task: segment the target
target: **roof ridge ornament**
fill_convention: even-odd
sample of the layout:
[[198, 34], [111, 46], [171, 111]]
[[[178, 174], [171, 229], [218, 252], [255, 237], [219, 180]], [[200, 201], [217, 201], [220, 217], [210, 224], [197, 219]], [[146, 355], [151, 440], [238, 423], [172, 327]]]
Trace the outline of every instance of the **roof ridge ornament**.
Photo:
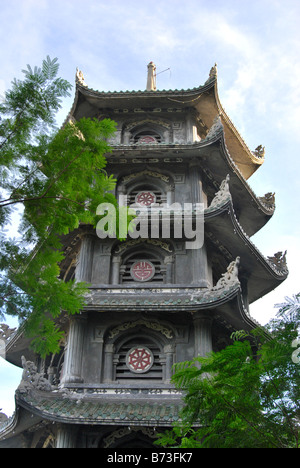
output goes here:
[[75, 80], [76, 84], [80, 85], [81, 86], [87, 87], [87, 84], [85, 83], [85, 79], [83, 74], [81, 70], [78, 69], [78, 66], [76, 69], [76, 73]]
[[52, 387], [49, 381], [45, 378], [43, 373], [39, 373], [35, 364], [31, 361], [27, 361], [23, 355], [21, 359], [23, 370], [21, 381], [17, 390], [21, 393], [28, 393], [29, 391], [34, 389], [47, 392], [51, 391]]
[[275, 208], [275, 192], [267, 192], [263, 197], [259, 197], [259, 201], [269, 210], [274, 210]]
[[256, 157], [260, 158], [264, 158], [265, 154], [265, 147], [261, 145], [260, 145], [253, 151], [252, 152]]
[[215, 65], [211, 68], [209, 73], [209, 77], [205, 83], [206, 84], [207, 84], [212, 81], [216, 79], [217, 79], [217, 63], [215, 63]]
[[211, 126], [206, 135], [205, 140], [209, 140], [215, 138], [219, 133], [223, 132], [224, 128], [221, 117], [221, 114], [219, 114], [214, 118], [213, 122], [212, 126]]
[[212, 201], [209, 207], [209, 209], [217, 208], [221, 206], [227, 202], [227, 201], [232, 199], [229, 186], [229, 183], [230, 177], [228, 173], [226, 177], [221, 183], [220, 186], [219, 191], [215, 193], [215, 196]]
[[236, 259], [231, 262], [228, 266], [226, 272], [222, 274], [221, 278], [219, 279], [217, 283], [212, 289], [213, 290], [225, 289], [231, 286], [238, 284], [240, 284], [238, 276], [239, 272], [240, 258], [241, 257], [237, 256]]
[[286, 272], [288, 271], [286, 259], [287, 250], [284, 251], [286, 252], [280, 251], [276, 253], [271, 257], [272, 256], [268, 256], [268, 260], [281, 272]]

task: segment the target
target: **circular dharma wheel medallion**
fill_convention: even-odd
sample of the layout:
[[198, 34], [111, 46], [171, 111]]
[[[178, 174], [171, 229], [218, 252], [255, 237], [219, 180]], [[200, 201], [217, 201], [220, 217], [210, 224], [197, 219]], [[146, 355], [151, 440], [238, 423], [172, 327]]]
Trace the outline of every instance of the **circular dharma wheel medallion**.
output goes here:
[[155, 273], [155, 267], [150, 261], [146, 260], [139, 260], [132, 265], [130, 271], [132, 278], [136, 281], [144, 282], [149, 280], [152, 279]]
[[157, 142], [156, 138], [150, 135], [146, 135], [144, 136], [143, 136], [138, 139], [138, 143], [141, 144], [156, 144]]
[[156, 197], [154, 193], [151, 191], [141, 191], [136, 195], [135, 200], [135, 202], [140, 206], [147, 207], [151, 205], [156, 202]]
[[135, 347], [129, 350], [126, 357], [126, 362], [127, 366], [132, 372], [137, 373], [144, 373], [148, 371], [153, 365], [154, 359], [152, 352], [146, 347], [141, 346], [139, 347]]

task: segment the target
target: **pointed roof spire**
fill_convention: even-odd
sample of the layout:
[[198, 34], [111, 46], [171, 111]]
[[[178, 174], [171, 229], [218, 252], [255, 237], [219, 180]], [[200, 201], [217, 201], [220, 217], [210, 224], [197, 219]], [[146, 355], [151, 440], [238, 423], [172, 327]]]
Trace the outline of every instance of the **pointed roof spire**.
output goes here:
[[147, 91], [156, 91], [156, 67], [154, 63], [152, 62], [151, 61], [148, 65], [147, 87]]

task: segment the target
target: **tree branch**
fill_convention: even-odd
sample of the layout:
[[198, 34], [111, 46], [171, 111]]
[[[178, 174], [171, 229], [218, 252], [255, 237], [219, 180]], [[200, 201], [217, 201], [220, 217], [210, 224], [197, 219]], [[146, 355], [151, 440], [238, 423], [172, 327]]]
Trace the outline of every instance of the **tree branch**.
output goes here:
[[73, 163], [75, 161], [81, 156], [84, 151], [83, 148], [80, 153], [71, 160], [58, 174], [53, 180], [45, 191], [41, 197], [42, 199], [46, 195], [54, 184], [58, 181], [61, 176]]
[[13, 204], [29, 202], [35, 201], [43, 199], [50, 199], [65, 200], [73, 203], [78, 205], [82, 207], [84, 207], [84, 203], [81, 203], [66, 197], [54, 196], [47, 196], [47, 197], [43, 195], [36, 197], [35, 197], [20, 199], [4, 203], [0, 202], [0, 208], [1, 206], [3, 207], [8, 206]]

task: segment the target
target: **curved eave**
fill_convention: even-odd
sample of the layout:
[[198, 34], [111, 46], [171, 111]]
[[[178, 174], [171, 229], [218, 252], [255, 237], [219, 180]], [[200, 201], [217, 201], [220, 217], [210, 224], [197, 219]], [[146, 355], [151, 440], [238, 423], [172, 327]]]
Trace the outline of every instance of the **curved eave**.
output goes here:
[[[173, 107], [182, 108], [186, 108], [190, 101], [198, 100], [202, 94], [208, 92], [213, 85], [212, 83], [189, 90], [173, 90], [151, 91], [118, 91], [110, 92], [98, 91], [76, 83], [75, 95], [73, 104], [69, 113], [65, 121], [66, 122], [70, 119], [78, 120], [83, 117], [95, 117], [105, 111], [117, 109], [117, 110], [130, 108], [131, 109], [145, 107], [164, 107], [168, 108]], [[188, 102], [185, 101], [187, 98]]]
[[133, 290], [132, 285], [122, 285], [118, 286], [106, 285], [90, 285], [89, 292], [86, 297], [86, 304], [83, 310], [95, 310], [108, 311], [112, 310], [121, 311], [143, 310], [170, 311], [170, 309], [175, 312], [180, 311], [188, 311], [213, 309], [222, 305], [235, 297], [240, 288], [239, 282], [226, 288], [215, 291], [207, 289], [179, 285], [165, 286], [150, 284]]
[[211, 85], [209, 91], [204, 95], [202, 99], [198, 100], [195, 107], [199, 113], [201, 118], [206, 124], [207, 128], [211, 128], [216, 115], [220, 115], [223, 125], [227, 144], [231, 157], [243, 176], [246, 180], [264, 163], [264, 157], [257, 157], [249, 148], [240, 134], [227, 114], [221, 103], [219, 96], [217, 80], [216, 78], [210, 83]]
[[221, 317], [234, 329], [245, 329], [250, 330], [258, 325], [249, 315], [243, 303], [241, 286], [238, 280], [232, 284], [229, 284], [225, 287], [217, 289], [210, 289], [174, 286], [172, 288], [155, 286], [138, 290], [133, 293], [131, 287], [111, 287], [108, 285], [95, 285], [91, 287], [87, 299], [87, 304], [84, 308], [85, 311], [97, 311], [101, 313], [109, 311], [123, 312], [124, 311], [150, 311], [174, 313], [205, 311], [213, 317], [217, 314]]
[[250, 237], [260, 230], [270, 219], [274, 213], [275, 209], [275, 205], [271, 206], [267, 206], [254, 192], [251, 188], [231, 156], [227, 143], [223, 125], [221, 123], [214, 132], [209, 132], [206, 138], [194, 144], [175, 144], [157, 146], [149, 145], [131, 145], [113, 146], [113, 155], [108, 155], [107, 159], [109, 171], [114, 172], [115, 166], [118, 162], [118, 157], [123, 159], [126, 158], [130, 164], [130, 158], [138, 158], [141, 163], [143, 158], [147, 158], [152, 151], [156, 158], [172, 157], [176, 158], [178, 162], [187, 163], [192, 159], [198, 159], [204, 172], [214, 182], [210, 189], [212, 198], [217, 190], [216, 186], [219, 186], [229, 173], [230, 177], [230, 188], [235, 208], [241, 222]]
[[149, 426], [169, 426], [179, 418], [179, 412], [183, 405], [182, 399], [178, 396], [174, 397], [156, 398], [126, 398], [128, 400], [111, 398], [101, 395], [97, 398], [84, 398], [78, 399], [78, 395], [66, 398], [62, 393], [44, 392], [34, 390], [26, 394], [17, 394], [17, 404], [32, 414], [44, 421], [85, 425], [94, 425]]
[[223, 206], [210, 210], [205, 210], [205, 235], [211, 242], [225, 247], [227, 251], [231, 254], [232, 258], [240, 257], [240, 274], [247, 278], [248, 284], [248, 298], [250, 304], [273, 290], [283, 282], [288, 277], [288, 269], [280, 269], [274, 264], [266, 258], [261, 253], [246, 234], [236, 217], [231, 199], [229, 199]]
[[76, 91], [73, 105], [66, 120], [73, 117], [77, 120], [83, 117], [93, 117], [99, 114], [99, 111], [110, 109], [138, 108], [147, 107], [167, 107], [192, 108], [196, 109], [203, 124], [208, 130], [211, 127], [216, 115], [220, 115], [223, 123], [228, 147], [231, 155], [246, 180], [264, 163], [264, 157], [256, 157], [248, 147], [222, 106], [218, 93], [217, 78], [206, 81], [208, 82], [203, 85], [196, 88], [185, 90], [129, 91], [100, 92], [84, 86], [76, 84]]
[[23, 432], [31, 429], [38, 425], [42, 422], [42, 416], [34, 413], [30, 411], [29, 412], [20, 405], [17, 396], [17, 391], [15, 397], [15, 411], [11, 417], [7, 419], [4, 423], [0, 424], [0, 448], [23, 448]]
[[[217, 134], [212, 138], [208, 140], [208, 145], [219, 144], [219, 153], [213, 151], [206, 160], [208, 168], [216, 181], [220, 184], [229, 173], [230, 177], [230, 189], [234, 206], [241, 223], [249, 236], [253, 235], [257, 232], [270, 220], [274, 213], [276, 204], [268, 206], [262, 201], [262, 198], [257, 196], [249, 185], [238, 165], [234, 160], [227, 141], [226, 131], [223, 124]], [[222, 158], [218, 157], [220, 153]]]
[[221, 103], [218, 91], [217, 81], [216, 79], [214, 89], [214, 97], [216, 101], [217, 108], [222, 120], [224, 127], [227, 145], [234, 161], [236, 163], [246, 180], [264, 163], [264, 157], [257, 157], [249, 148], [227, 114]]
[[35, 354], [30, 347], [31, 339], [26, 336], [24, 329], [24, 323], [16, 331], [6, 344], [5, 353], [5, 361], [9, 362], [17, 367], [22, 368], [21, 356], [25, 354], [29, 360], [34, 360]]

